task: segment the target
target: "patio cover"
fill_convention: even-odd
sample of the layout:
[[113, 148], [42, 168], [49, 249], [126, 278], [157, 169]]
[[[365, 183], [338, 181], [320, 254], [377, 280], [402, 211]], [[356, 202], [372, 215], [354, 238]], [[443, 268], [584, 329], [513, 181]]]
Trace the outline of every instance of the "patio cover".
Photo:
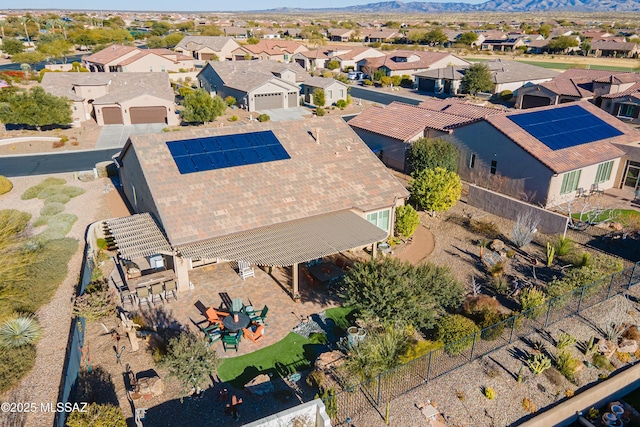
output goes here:
[[288, 266], [333, 254], [350, 249], [368, 245], [386, 238], [388, 233], [350, 211], [340, 211], [331, 213], [269, 226], [181, 246], [177, 248], [182, 255], [194, 259], [203, 259], [244, 260], [256, 265], [271, 266]]
[[172, 255], [173, 251], [166, 238], [159, 228], [154, 220], [149, 213], [143, 213], [126, 217], [111, 219], [105, 221], [112, 233], [121, 257], [130, 260], [158, 254]]

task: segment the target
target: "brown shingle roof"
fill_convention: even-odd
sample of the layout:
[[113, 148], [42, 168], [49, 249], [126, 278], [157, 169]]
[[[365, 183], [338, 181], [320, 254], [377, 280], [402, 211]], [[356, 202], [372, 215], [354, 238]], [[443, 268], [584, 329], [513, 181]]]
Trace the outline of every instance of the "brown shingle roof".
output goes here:
[[475, 120], [467, 117], [459, 116], [408, 104], [394, 102], [384, 107], [371, 107], [349, 121], [350, 126], [358, 128], [406, 142], [423, 132], [427, 128], [443, 131], [447, 131], [456, 126], [469, 123]]
[[[179, 135], [165, 133], [130, 137], [121, 154], [125, 168], [130, 150], [135, 151], [167, 237], [173, 246], [177, 246], [318, 215], [351, 209], [366, 211], [392, 206], [397, 198], [408, 198], [408, 192], [340, 117], [325, 117], [307, 121], [252, 123], [240, 126], [201, 130], [183, 130]], [[292, 158], [284, 160], [180, 175], [165, 142], [211, 136], [253, 132], [271, 130]], [[318, 141], [312, 136], [318, 129], [319, 133]]]
[[[555, 173], [562, 173], [614, 159], [618, 158], [624, 155], [623, 151], [617, 148], [613, 144], [625, 144], [640, 141], [640, 134], [632, 128], [589, 102], [584, 102], [555, 105], [510, 113], [502, 115], [494, 115], [487, 117], [486, 121], [513, 141]], [[512, 121], [508, 117], [521, 114], [526, 114], [536, 111], [568, 108], [576, 105], [580, 105], [585, 110], [622, 132], [622, 135], [558, 150], [553, 150]]]

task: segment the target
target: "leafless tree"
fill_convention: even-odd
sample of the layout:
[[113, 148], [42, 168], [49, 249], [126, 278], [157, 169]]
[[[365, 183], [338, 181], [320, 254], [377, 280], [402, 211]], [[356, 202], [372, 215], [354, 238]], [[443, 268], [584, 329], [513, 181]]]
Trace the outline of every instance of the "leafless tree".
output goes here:
[[519, 249], [527, 245], [532, 241], [534, 236], [537, 231], [537, 228], [541, 220], [540, 216], [534, 216], [531, 211], [526, 211], [528, 212], [518, 214], [513, 227], [513, 241]]

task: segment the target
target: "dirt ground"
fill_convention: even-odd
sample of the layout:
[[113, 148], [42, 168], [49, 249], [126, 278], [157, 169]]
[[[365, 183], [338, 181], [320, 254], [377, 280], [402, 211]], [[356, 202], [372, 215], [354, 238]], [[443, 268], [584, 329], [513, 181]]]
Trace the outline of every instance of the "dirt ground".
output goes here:
[[530, 54], [526, 56], [521, 54], [512, 55], [508, 52], [504, 54], [495, 53], [490, 55], [469, 53], [459, 55], [464, 58], [483, 59], [504, 59], [509, 60], [516, 59], [537, 62], [546, 62], [569, 63], [579, 65], [592, 65], [631, 68], [640, 68], [640, 63], [637, 59], [629, 58], [616, 58], [598, 57], [574, 55], [536, 55]]

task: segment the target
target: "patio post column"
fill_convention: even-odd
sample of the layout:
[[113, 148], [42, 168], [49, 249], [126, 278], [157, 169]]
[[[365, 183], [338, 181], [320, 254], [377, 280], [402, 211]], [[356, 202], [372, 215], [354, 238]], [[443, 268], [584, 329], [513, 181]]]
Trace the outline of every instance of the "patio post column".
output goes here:
[[299, 280], [298, 267], [298, 263], [294, 263], [292, 267], [292, 271], [293, 291], [293, 296], [294, 296], [299, 294]]
[[189, 260], [179, 256], [174, 256], [174, 267], [177, 279], [177, 288], [178, 292], [185, 291], [189, 289]]
[[376, 257], [377, 245], [377, 244], [375, 241], [372, 245], [372, 259]]

